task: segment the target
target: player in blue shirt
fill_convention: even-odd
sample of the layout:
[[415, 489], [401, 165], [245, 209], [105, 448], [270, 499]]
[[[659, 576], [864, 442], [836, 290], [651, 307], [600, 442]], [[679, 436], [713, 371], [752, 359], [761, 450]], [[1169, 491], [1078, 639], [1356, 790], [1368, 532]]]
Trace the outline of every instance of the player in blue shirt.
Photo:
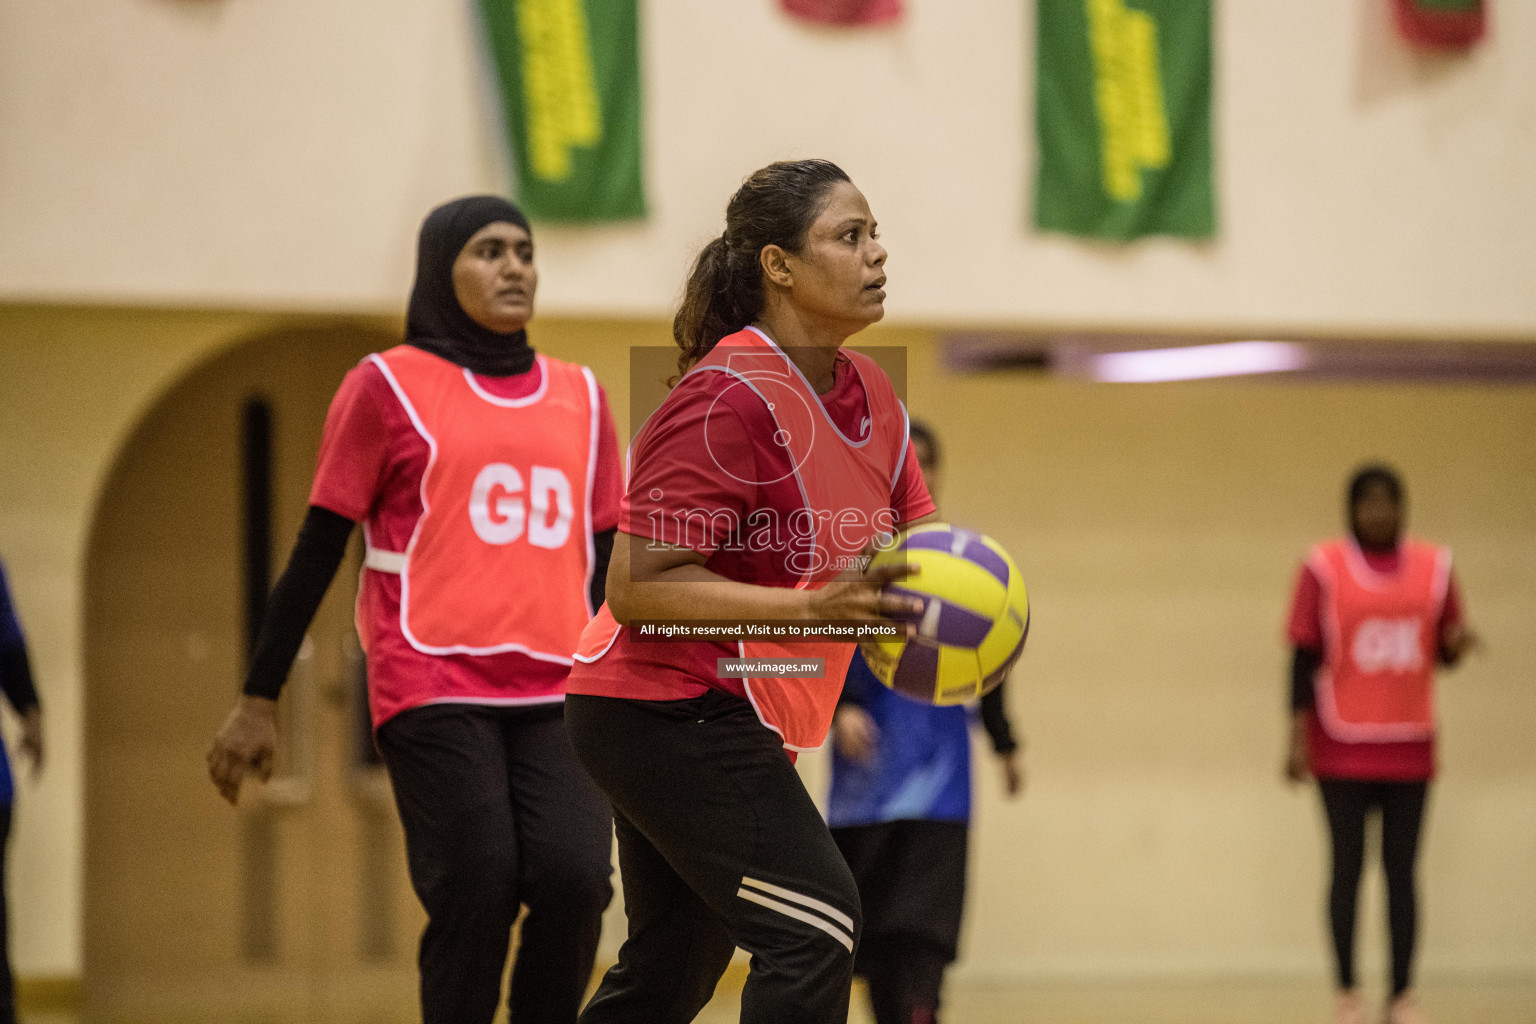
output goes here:
[[[854, 657], [833, 726], [832, 782], [828, 806], [828, 824], [857, 881], [865, 925], [854, 972], [866, 979], [877, 1024], [935, 1024], [944, 970], [955, 959], [964, 897], [971, 798], [970, 707], [935, 707], [909, 700], [879, 683], [859, 655]], [[1005, 710], [1005, 682], [981, 699], [980, 716], [1000, 762], [1007, 794], [1015, 797], [1024, 785], [1018, 750]], [[932, 430], [914, 420], [910, 433], [929, 492], [938, 495], [941, 453]]]
[[[20, 751], [30, 758], [34, 773], [42, 768], [43, 742], [41, 709], [34, 686], [24, 638], [12, 604], [3, 565], [0, 565], [0, 687], [21, 719]], [[5, 853], [11, 827], [14, 783], [3, 741], [0, 741], [0, 1024], [15, 1024], [14, 991], [8, 944], [8, 908], [5, 896]]]

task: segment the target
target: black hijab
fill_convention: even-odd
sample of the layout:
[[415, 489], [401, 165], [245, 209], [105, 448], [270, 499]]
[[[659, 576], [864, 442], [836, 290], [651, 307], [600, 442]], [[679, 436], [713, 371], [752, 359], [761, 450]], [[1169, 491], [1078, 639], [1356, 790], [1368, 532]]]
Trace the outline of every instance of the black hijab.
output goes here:
[[531, 232], [527, 219], [517, 207], [499, 196], [477, 195], [453, 200], [435, 208], [425, 219], [419, 233], [417, 270], [407, 312], [406, 343], [433, 353], [475, 372], [490, 376], [506, 376], [530, 371], [536, 357], [523, 330], [510, 334], [497, 333], [473, 320], [458, 303], [453, 285], [451, 268], [470, 237], [492, 222], [509, 222]]

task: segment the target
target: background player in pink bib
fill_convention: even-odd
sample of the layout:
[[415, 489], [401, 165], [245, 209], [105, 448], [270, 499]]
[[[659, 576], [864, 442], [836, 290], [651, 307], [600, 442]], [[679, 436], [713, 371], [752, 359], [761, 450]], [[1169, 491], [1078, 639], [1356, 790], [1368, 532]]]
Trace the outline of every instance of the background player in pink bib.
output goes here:
[[578, 763], [563, 724], [564, 684], [581, 629], [602, 599], [622, 488], [617, 441], [606, 399], [589, 370], [533, 352], [525, 335], [537, 283], [530, 227], [517, 207], [498, 197], [476, 195], [437, 207], [422, 225], [405, 344], [366, 359], [344, 379], [328, 415], [308, 513], [286, 570], [273, 591], [242, 698], [213, 742], [208, 769], [221, 792], [234, 803], [245, 773], [270, 774], [275, 742], [274, 708], [288, 668], [341, 559], [354, 524], [362, 522], [367, 548], [356, 619], [367, 658], [371, 717], [406, 833], [409, 873], [429, 918], [420, 949], [422, 1012], [426, 1024], [490, 1024], [498, 1005], [511, 928], [523, 904], [528, 907], [508, 998], [513, 1024], [573, 1022], [590, 976], [610, 887], [610, 812]]
[[1380, 809], [1382, 860], [1387, 881], [1392, 960], [1392, 993], [1387, 1012], [1387, 1024], [1419, 1024], [1421, 1019], [1411, 994], [1411, 979], [1417, 923], [1415, 865], [1428, 787], [1435, 771], [1432, 685], [1435, 664], [1453, 665], [1477, 642], [1465, 623], [1448, 550], [1404, 536], [1404, 490], [1398, 474], [1384, 466], [1367, 466], [1356, 473], [1348, 488], [1347, 512], [1350, 536], [1315, 546], [1300, 569], [1287, 632], [1294, 649], [1291, 691], [1292, 724], [1286, 774], [1293, 782], [1316, 776], [1328, 822], [1333, 853], [1329, 913], [1338, 981], [1337, 1024], [1361, 1024], [1364, 1014], [1356, 986], [1353, 954], [1357, 897], [1364, 856], [1365, 822], [1369, 810]]

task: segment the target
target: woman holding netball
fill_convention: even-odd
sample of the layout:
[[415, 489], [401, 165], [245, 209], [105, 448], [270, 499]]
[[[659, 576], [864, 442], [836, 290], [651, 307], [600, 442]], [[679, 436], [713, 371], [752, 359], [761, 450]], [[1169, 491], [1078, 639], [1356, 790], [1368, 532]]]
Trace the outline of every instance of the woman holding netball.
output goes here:
[[[908, 440], [905, 410], [886, 375], [868, 357], [841, 349], [844, 340], [883, 317], [885, 255], [867, 201], [842, 170], [823, 160], [771, 164], [753, 174], [728, 202], [726, 230], [699, 254], [674, 326], [682, 378], [635, 438], [605, 607], [588, 627], [567, 687], [567, 724], [579, 755], [614, 807], [629, 930], [618, 960], [581, 1016], [582, 1023], [690, 1021], [708, 1000], [736, 945], [753, 954], [740, 1020], [757, 1024], [845, 1022], [860, 916], [856, 883], [791, 763], [794, 750], [819, 746], [826, 736], [854, 645], [801, 646], [645, 642], [620, 626], [633, 620], [874, 620], [915, 613], [920, 601], [881, 592], [902, 570], [860, 572], [859, 555], [879, 532], [927, 518], [934, 511]], [[774, 653], [824, 659], [820, 678], [738, 678], [719, 659]]]
[[1410, 989], [1417, 915], [1415, 866], [1428, 788], [1435, 771], [1433, 677], [1436, 663], [1453, 666], [1477, 641], [1465, 623], [1448, 549], [1403, 536], [1405, 491], [1397, 474], [1383, 466], [1367, 466], [1356, 473], [1348, 486], [1347, 513], [1351, 536], [1315, 546], [1300, 571], [1287, 630], [1294, 649], [1292, 680], [1292, 727], [1286, 774], [1293, 781], [1316, 777], [1331, 836], [1332, 866], [1329, 913], [1337, 970], [1336, 1024], [1361, 1024], [1364, 1015], [1355, 980], [1353, 946], [1367, 812], [1380, 810], [1381, 855], [1387, 883], [1392, 962], [1392, 993], [1385, 1020], [1390, 1024], [1421, 1024]]
[[435, 208], [422, 226], [404, 344], [367, 358], [347, 375], [329, 409], [307, 515], [287, 568], [271, 595], [241, 701], [215, 739], [207, 764], [220, 793], [234, 803], [245, 773], [270, 774], [276, 737], [274, 711], [283, 680], [358, 521], [368, 544], [356, 618], [367, 657], [369, 701], [376, 735], [404, 827], [411, 881], [429, 917], [419, 953], [422, 1011], [425, 1024], [489, 1024], [496, 1012], [513, 923], [527, 905], [508, 998], [512, 1022], [573, 1022], [589, 982], [604, 910], [610, 898], [610, 811], [576, 760], [562, 721], [565, 677], [581, 630], [601, 601], [622, 484], [616, 437], [603, 393], [589, 369], [535, 353], [526, 335], [537, 283], [530, 226], [518, 208], [495, 196], [472, 196]]

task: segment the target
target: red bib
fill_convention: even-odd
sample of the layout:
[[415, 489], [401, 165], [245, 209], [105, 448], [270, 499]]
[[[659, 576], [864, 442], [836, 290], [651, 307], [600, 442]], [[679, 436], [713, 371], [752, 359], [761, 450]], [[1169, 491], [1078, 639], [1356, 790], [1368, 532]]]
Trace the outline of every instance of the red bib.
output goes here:
[[596, 460], [598, 399], [596, 382], [589, 369], [539, 355], [542, 383], [534, 394], [522, 399], [503, 399], [480, 388], [469, 370], [412, 346], [399, 346], [372, 358], [432, 452], [421, 485], [422, 512], [404, 553], [369, 548], [366, 563], [370, 569], [401, 574], [401, 629], [408, 642], [421, 653], [485, 655], [516, 651], [538, 659], [567, 665], [590, 614], [589, 586], [592, 561], [590, 499]]
[[[720, 341], [689, 373], [724, 372], [762, 398], [777, 428], [775, 440], [788, 450], [805, 504], [802, 535], [815, 534], [810, 549], [796, 555], [797, 588], [818, 588], [850, 566], [874, 535], [892, 530], [891, 491], [907, 447], [907, 415], [887, 376], [869, 356], [844, 349], [864, 386], [871, 422], [867, 437], [858, 442], [843, 435], [827, 414], [817, 394], [781, 349], [764, 335], [751, 327]], [[748, 678], [745, 683], [746, 693], [763, 724], [781, 735], [785, 747], [794, 750], [816, 749], [825, 741], [855, 646], [846, 642], [809, 643], [790, 645], [753, 641], [738, 644], [743, 658], [786, 657], [824, 659], [825, 673], [821, 679]], [[582, 635], [578, 658], [589, 663], [603, 656], [612, 645], [620, 628], [604, 605]]]
[[1317, 676], [1317, 716], [1327, 735], [1344, 742], [1421, 741], [1434, 734], [1433, 676], [1438, 652], [1438, 628], [1449, 581], [1451, 561], [1448, 549], [1412, 540], [1402, 542], [1400, 570], [1387, 575], [1370, 569], [1353, 541], [1339, 540], [1316, 546], [1307, 561], [1322, 587], [1325, 660]]

